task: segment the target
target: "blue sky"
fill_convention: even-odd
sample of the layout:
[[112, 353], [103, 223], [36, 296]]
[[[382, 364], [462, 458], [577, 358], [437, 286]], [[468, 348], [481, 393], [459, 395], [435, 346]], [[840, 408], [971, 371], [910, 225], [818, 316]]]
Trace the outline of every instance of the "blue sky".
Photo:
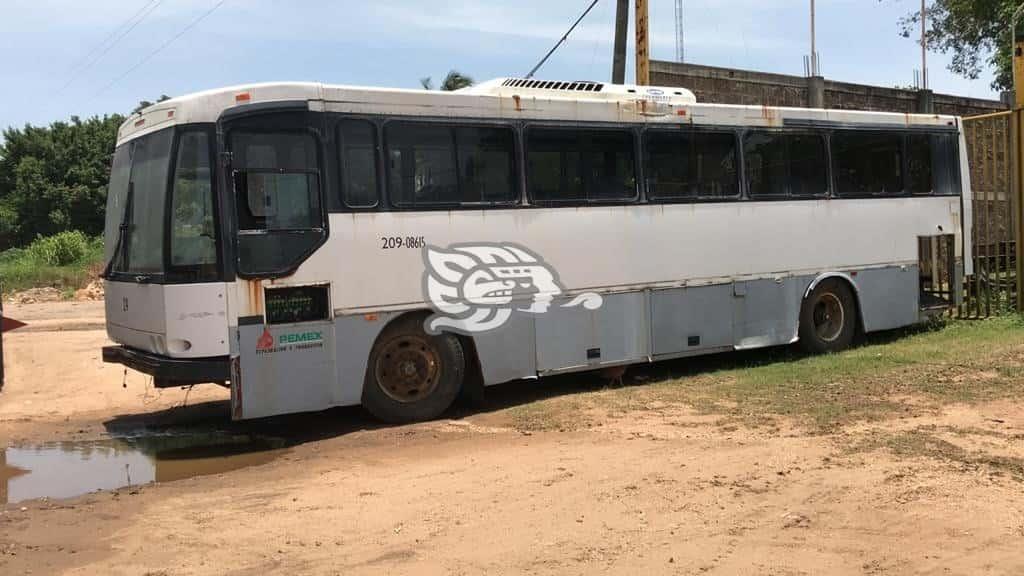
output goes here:
[[[477, 79], [525, 74], [587, 5], [587, 0], [436, 1], [388, 0], [227, 0], [214, 13], [143, 65], [124, 74], [219, 0], [162, 0], [146, 18], [94, 64], [83, 70], [82, 60], [130, 16], [156, 0], [4, 0], [0, 12], [0, 49], [6, 56], [0, 72], [0, 128], [27, 123], [44, 124], [67, 117], [130, 111], [137, 101], [245, 82], [291, 80], [417, 88], [422, 76], [442, 77], [453, 66]], [[685, 0], [687, 60], [698, 63], [794, 74], [803, 72], [803, 55], [809, 53], [808, 0]], [[912, 84], [914, 69], [920, 66], [918, 44], [897, 34], [897, 18], [920, 6], [917, 0], [818, 0], [818, 48], [826, 78], [890, 86]], [[615, 0], [603, 0], [537, 75], [538, 79], [609, 80]], [[947, 55], [930, 55], [931, 87], [937, 91], [979, 97], [997, 97], [989, 88], [990, 75], [969, 82], [946, 71]], [[671, 60], [674, 55], [673, 0], [651, 0], [652, 57]]]

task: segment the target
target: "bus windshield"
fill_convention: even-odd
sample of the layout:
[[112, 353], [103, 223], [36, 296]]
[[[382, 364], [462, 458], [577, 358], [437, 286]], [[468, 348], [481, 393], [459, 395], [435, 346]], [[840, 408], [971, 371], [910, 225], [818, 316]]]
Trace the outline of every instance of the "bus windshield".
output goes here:
[[[138, 281], [159, 277], [167, 281], [199, 281], [217, 276], [216, 231], [209, 135], [204, 128], [179, 129], [176, 160], [171, 158], [175, 133], [174, 129], [161, 130], [123, 144], [115, 149], [108, 192], [105, 228], [106, 278], [122, 274]], [[169, 239], [169, 250], [164, 249]]]
[[159, 274], [163, 272], [163, 248], [165, 203], [173, 130], [162, 130], [121, 145], [115, 150], [108, 192], [104, 239], [107, 275], [122, 273], [141, 275]]

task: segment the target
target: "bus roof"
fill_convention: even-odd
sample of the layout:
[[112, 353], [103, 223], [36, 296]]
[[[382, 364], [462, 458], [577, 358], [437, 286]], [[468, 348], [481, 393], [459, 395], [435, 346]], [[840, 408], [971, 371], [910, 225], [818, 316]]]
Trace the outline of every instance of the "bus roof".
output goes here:
[[956, 117], [936, 115], [699, 103], [692, 91], [676, 87], [621, 85], [584, 81], [548, 81], [512, 78], [500, 78], [452, 92], [351, 86], [304, 82], [279, 82], [241, 85], [202, 91], [159, 102], [129, 117], [119, 128], [118, 142], [177, 124], [217, 122], [224, 113], [277, 103], [304, 103], [310, 110], [369, 115], [396, 115], [453, 118], [488, 118], [583, 122], [719, 125], [762, 127], [780, 127], [786, 125], [879, 125], [889, 127], [932, 127], [957, 126]]

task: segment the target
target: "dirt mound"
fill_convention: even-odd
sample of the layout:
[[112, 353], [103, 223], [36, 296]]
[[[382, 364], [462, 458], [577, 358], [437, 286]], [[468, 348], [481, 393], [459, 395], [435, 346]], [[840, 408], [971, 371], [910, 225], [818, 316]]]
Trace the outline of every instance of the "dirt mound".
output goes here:
[[[69, 299], [66, 292], [54, 287], [39, 287], [4, 295], [3, 302], [17, 304], [28, 304], [63, 301]], [[104, 296], [104, 287], [101, 280], [93, 280], [84, 287], [75, 291], [70, 299], [78, 301], [89, 301], [102, 300]]]
[[98, 280], [92, 280], [89, 284], [75, 292], [74, 297], [75, 300], [102, 300], [104, 297], [104, 287], [102, 281]]
[[9, 303], [24, 304], [30, 304], [42, 302], [50, 302], [63, 300], [62, 292], [58, 289], [53, 287], [42, 287], [40, 288], [33, 288], [19, 292], [13, 293], [4, 297], [4, 301]]

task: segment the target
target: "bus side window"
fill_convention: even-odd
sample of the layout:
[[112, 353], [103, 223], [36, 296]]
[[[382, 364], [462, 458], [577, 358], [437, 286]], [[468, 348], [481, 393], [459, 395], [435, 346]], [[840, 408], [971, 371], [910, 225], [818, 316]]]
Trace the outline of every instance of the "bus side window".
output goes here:
[[343, 120], [339, 125], [340, 158], [343, 201], [346, 206], [352, 208], [372, 208], [378, 204], [377, 165], [376, 159], [377, 141], [376, 127], [371, 122], [363, 120]]
[[527, 143], [528, 182], [532, 201], [543, 203], [572, 203], [633, 201], [637, 196], [636, 172], [632, 132], [624, 130], [577, 130], [535, 127], [528, 130]]
[[829, 188], [826, 158], [825, 140], [821, 135], [813, 134], [753, 131], [744, 137], [744, 152], [750, 197], [756, 199], [762, 197], [818, 197], [827, 194]]
[[388, 190], [392, 202], [400, 207], [457, 205], [460, 200], [457, 183], [457, 174], [452, 130], [449, 126], [423, 123], [394, 122], [386, 124], [385, 131], [388, 165]]
[[652, 200], [674, 200], [698, 198], [727, 198], [737, 196], [739, 188], [736, 157], [737, 149], [735, 135], [731, 132], [687, 132], [655, 130], [646, 134], [648, 193]]
[[913, 194], [960, 195], [959, 162], [956, 135], [951, 134], [909, 134], [907, 140], [909, 191]]
[[[850, 196], [865, 195], [898, 195], [904, 193], [902, 134], [889, 132], [841, 130], [834, 133], [832, 137], [832, 145], [838, 194]], [[911, 175], [913, 176], [914, 159], [911, 157]]]
[[455, 128], [455, 138], [458, 154], [459, 186], [462, 204], [509, 204], [517, 200], [513, 137], [512, 129], [504, 127], [466, 127]]

